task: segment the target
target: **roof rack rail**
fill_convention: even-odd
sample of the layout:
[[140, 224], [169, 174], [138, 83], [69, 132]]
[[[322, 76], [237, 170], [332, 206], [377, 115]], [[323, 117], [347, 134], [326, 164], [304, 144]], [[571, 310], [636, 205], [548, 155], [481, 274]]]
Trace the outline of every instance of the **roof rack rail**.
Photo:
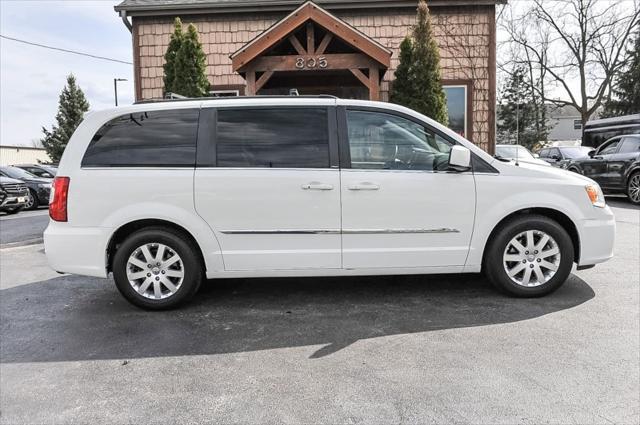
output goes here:
[[331, 95], [300, 95], [296, 96], [286, 95], [258, 95], [256, 96], [234, 96], [212, 97], [207, 97], [189, 98], [185, 97], [161, 98], [149, 99], [137, 101], [133, 103], [134, 105], [164, 102], [173, 102], [196, 101], [216, 100], [220, 101], [224, 100], [245, 99], [288, 99], [292, 98], [299, 99], [338, 99], [338, 97]]

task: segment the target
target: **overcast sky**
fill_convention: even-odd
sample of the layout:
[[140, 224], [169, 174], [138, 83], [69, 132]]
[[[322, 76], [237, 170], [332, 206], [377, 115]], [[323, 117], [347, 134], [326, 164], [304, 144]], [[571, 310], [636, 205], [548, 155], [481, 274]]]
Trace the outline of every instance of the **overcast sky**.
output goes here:
[[[119, 83], [119, 103], [130, 104], [133, 100], [133, 66], [89, 58], [26, 45], [0, 38], [0, 143], [6, 145], [30, 145], [32, 140], [41, 138], [41, 127], [53, 125], [59, 95], [68, 74], [74, 73], [93, 110], [114, 106], [113, 78], [125, 78], [130, 81]], [[109, 0], [89, 1], [40, 1], [0, 0], [0, 31], [2, 35], [132, 62], [131, 35], [113, 9], [118, 2]]]

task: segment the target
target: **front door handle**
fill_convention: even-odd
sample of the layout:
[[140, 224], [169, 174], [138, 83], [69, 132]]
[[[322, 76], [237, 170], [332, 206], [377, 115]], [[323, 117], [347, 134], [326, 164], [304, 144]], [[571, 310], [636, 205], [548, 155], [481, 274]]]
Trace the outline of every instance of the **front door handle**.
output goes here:
[[333, 185], [320, 183], [321, 182], [313, 182], [305, 184], [304, 184], [300, 187], [305, 190], [333, 190]]
[[364, 182], [356, 184], [352, 185], [349, 185], [348, 188], [350, 190], [379, 190], [380, 186], [374, 183], [368, 182]]

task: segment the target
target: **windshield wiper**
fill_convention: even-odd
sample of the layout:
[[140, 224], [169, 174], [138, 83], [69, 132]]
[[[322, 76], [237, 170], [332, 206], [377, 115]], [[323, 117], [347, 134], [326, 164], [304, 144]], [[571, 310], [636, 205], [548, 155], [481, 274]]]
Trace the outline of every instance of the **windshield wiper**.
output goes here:
[[496, 159], [503, 162], [509, 162], [512, 160], [507, 158], [506, 158], [499, 155], [500, 154], [495, 154], [494, 157]]

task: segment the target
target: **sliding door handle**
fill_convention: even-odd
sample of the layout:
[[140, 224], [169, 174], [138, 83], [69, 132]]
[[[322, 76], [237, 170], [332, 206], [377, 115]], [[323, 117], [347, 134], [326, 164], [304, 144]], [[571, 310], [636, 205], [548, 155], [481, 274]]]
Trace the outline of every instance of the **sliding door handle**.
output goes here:
[[369, 182], [364, 182], [356, 184], [350, 185], [347, 188], [350, 190], [379, 190], [380, 186], [376, 184]]
[[333, 185], [320, 183], [321, 182], [313, 182], [305, 184], [304, 184], [300, 187], [305, 190], [333, 190]]

